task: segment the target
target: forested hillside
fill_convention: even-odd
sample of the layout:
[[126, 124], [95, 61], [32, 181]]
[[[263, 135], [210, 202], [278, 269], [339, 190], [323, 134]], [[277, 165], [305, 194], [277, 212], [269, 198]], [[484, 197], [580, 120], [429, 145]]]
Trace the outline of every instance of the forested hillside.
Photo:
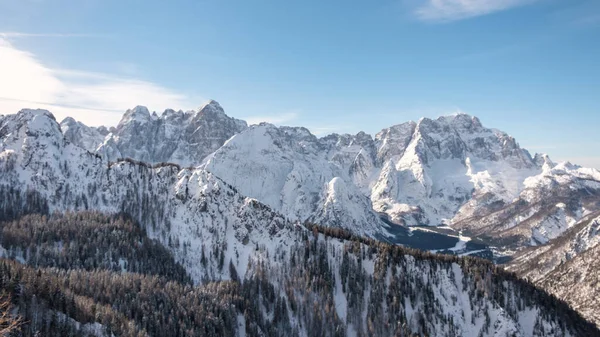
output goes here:
[[[310, 225], [296, 227], [289, 251], [279, 248], [273, 256], [263, 246], [254, 247], [257, 253], [250, 261], [245, 277], [239, 275], [233, 263], [226, 261], [221, 266], [232, 280], [192, 285], [169, 253], [150, 239], [130, 220], [123, 216], [111, 216], [93, 212], [48, 215], [32, 215], [2, 224], [2, 242], [7, 256], [13, 256], [26, 264], [4, 258], [0, 262], [0, 288], [11, 296], [18, 313], [25, 319], [20, 336], [111, 336], [344, 336], [349, 335], [396, 336], [598, 336], [597, 330], [562, 302], [484, 260], [424, 253], [357, 237], [343, 231]], [[127, 244], [140, 247], [136, 264], [115, 261], [129, 261], [134, 253], [126, 248]], [[207, 254], [204, 258], [219, 264], [219, 255]]]

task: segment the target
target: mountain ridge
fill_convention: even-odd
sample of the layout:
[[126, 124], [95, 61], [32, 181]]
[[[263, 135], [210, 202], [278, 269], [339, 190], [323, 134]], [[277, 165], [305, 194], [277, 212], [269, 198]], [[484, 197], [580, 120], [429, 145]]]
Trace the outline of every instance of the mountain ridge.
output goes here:
[[[239, 186], [201, 167], [188, 168], [167, 164], [151, 164], [129, 160], [111, 162], [68, 141], [52, 115], [45, 111], [25, 111], [0, 118], [0, 211], [3, 216], [21, 216], [18, 211], [47, 213], [90, 210], [112, 213], [123, 212], [145, 226], [147, 235], [169, 249], [175, 261], [183, 266], [195, 283], [232, 280], [236, 274], [247, 282], [257, 282], [257, 289], [270, 289], [256, 295], [270, 298], [270, 292], [285, 294], [281, 300], [286, 306], [299, 305], [308, 308], [313, 301], [327, 304], [326, 308], [319, 308], [314, 317], [326, 314], [344, 327], [366, 334], [370, 325], [384, 317], [396, 322], [406, 320], [406, 329], [415, 333], [438, 335], [462, 334], [475, 336], [513, 333], [524, 336], [543, 335], [543, 331], [553, 331], [558, 335], [574, 335], [550, 307], [545, 306], [545, 296], [531, 298], [531, 302], [524, 301], [525, 290], [512, 281], [506, 283], [494, 273], [495, 267], [475, 259], [448, 257], [449, 261], [461, 261], [462, 265], [414, 257], [397, 246], [393, 263], [384, 255], [372, 255], [362, 241], [350, 242], [323, 236], [298, 221], [292, 221], [256, 198], [244, 194]], [[223, 149], [229, 160], [229, 154], [239, 146], [244, 151], [253, 149], [282, 160], [273, 165], [280, 168], [282, 163], [293, 163], [290, 190], [300, 182], [321, 178], [304, 176], [312, 170], [301, 165], [318, 165], [342, 175], [359, 172], [355, 177], [361, 177], [359, 169], [370, 162], [365, 154], [360, 161], [354, 160], [364, 147], [342, 141], [324, 147], [330, 150], [326, 155], [316, 155], [313, 150], [323, 146], [304, 130], [264, 125], [250, 129], [257, 138], [250, 148], [234, 137], [228, 140]], [[324, 211], [316, 217], [317, 222], [324, 213], [334, 219], [347, 212], [342, 206], [360, 205], [361, 200], [366, 202], [343, 177], [335, 176], [329, 182]], [[388, 278], [408, 297], [392, 301]], [[307, 297], [289, 295], [284, 286], [305, 290], [308, 281]], [[384, 321], [376, 335], [389, 335]], [[301, 266], [307, 269], [292, 269], [292, 274], [284, 272], [288, 266]], [[271, 317], [273, 304], [268, 306], [267, 317]], [[299, 150], [295, 158], [288, 148]], [[302, 163], [301, 158], [314, 159]], [[403, 312], [407, 319], [396, 315]], [[294, 326], [306, 332], [300, 324]], [[373, 214], [363, 210], [360, 214]]]
[[[429, 225], [456, 224], [458, 228], [505, 242], [506, 235], [495, 230], [484, 231], [464, 225], [464, 219], [493, 216], [499, 205], [508, 205], [530, 186], [525, 185], [526, 179], [539, 176], [562, 174], [551, 170], [557, 165], [545, 154], [532, 154], [520, 147], [514, 138], [499, 130], [485, 128], [477, 117], [462, 113], [401, 123], [383, 129], [374, 136], [361, 132], [355, 134], [332, 134], [318, 138], [303, 127], [279, 127], [266, 123], [249, 126], [244, 122], [230, 118], [216, 101], [210, 100], [197, 111], [176, 111], [168, 109], [159, 116], [140, 106], [126, 112], [118, 126], [110, 129], [87, 130], [81, 126], [73, 133], [72, 121], [62, 121], [65, 137], [71, 142], [112, 161], [126, 157], [150, 163], [171, 162], [187, 167], [197, 165], [212, 172], [240, 190], [245, 195], [255, 198], [281, 212], [291, 219], [304, 220], [319, 220], [329, 223], [349, 223], [348, 229], [360, 234], [388, 236], [384, 222], [374, 219], [381, 214], [394, 223], [401, 225]], [[346, 204], [337, 204], [340, 209], [362, 209], [351, 217], [344, 217], [341, 212], [324, 212], [338, 201], [328, 197], [328, 187], [337, 177], [339, 186], [346, 186]], [[517, 230], [509, 239], [526, 242], [545, 242], [566, 229], [564, 225], [550, 224], [559, 229], [551, 231], [531, 229], [529, 235]], [[570, 165], [567, 174], [580, 175], [581, 167]], [[217, 130], [218, 137], [212, 140], [210, 130]], [[179, 124], [176, 132], [170, 129], [175, 121]], [[244, 144], [254, 144], [255, 148], [244, 148]], [[108, 131], [101, 144], [97, 142]], [[316, 178], [312, 172], [319, 172]]]

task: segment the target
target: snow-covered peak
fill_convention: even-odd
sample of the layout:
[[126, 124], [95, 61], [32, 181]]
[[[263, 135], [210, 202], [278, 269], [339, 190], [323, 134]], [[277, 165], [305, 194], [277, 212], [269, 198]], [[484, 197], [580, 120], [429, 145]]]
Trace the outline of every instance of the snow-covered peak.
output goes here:
[[549, 163], [541, 174], [527, 178], [525, 181], [525, 187], [531, 190], [538, 191], [541, 189], [548, 191], [559, 185], [568, 186], [572, 188], [581, 184], [587, 185], [591, 184], [594, 188], [598, 184], [600, 184], [600, 171], [592, 168], [585, 168], [571, 163], [567, 161], [556, 164], [550, 168]]
[[335, 177], [325, 184], [321, 197], [322, 202], [310, 220], [314, 222], [327, 224], [329, 226], [350, 229], [356, 234], [369, 236], [384, 235], [385, 231], [381, 226], [381, 221], [375, 213], [371, 212], [365, 212], [364, 209], [373, 209], [368, 197], [359, 192], [353, 184], [350, 184], [340, 177]]
[[[545, 155], [531, 156], [514, 138], [503, 132], [483, 126], [478, 118], [463, 113], [431, 119], [426, 118], [385, 128], [373, 137], [363, 132], [355, 134], [333, 134], [319, 138], [303, 127], [279, 127], [266, 123], [248, 127], [244, 121], [228, 117], [218, 102], [210, 100], [196, 111], [167, 110], [153, 117], [143, 106], [128, 110], [119, 126], [112, 129], [89, 128], [68, 118], [62, 124], [64, 136], [73, 144], [99, 154], [109, 161], [127, 157], [150, 163], [172, 162], [186, 167], [200, 165], [236, 188], [243, 194], [256, 199], [293, 220], [334, 221], [332, 209], [359, 209], [354, 220], [344, 219], [348, 229], [362, 233], [375, 232], [380, 223], [373, 214], [382, 213], [391, 221], [402, 224], [419, 224], [464, 223], [465, 219], [486, 216], [499, 205], [507, 205], [518, 199], [527, 202], [549, 195], [571, 182], [577, 186], [595, 184], [585, 177], [596, 179], [594, 172], [568, 164], [555, 164]], [[330, 189], [332, 181], [336, 189]]]
[[[584, 168], [565, 162], [550, 167], [550, 162], [545, 162], [543, 169], [532, 170], [528, 176], [521, 176], [522, 183], [515, 198], [499, 198], [500, 193], [475, 193], [473, 198], [467, 203], [462, 206], [453, 219], [453, 226], [468, 230], [474, 235], [486, 235], [494, 238], [504, 245], [518, 246], [543, 244], [562, 235], [576, 223], [589, 214], [600, 210], [600, 171], [589, 168]], [[521, 170], [517, 172], [528, 172]]]
[[0, 151], [9, 148], [15, 150], [26, 145], [30, 146], [34, 143], [42, 143], [57, 144], [62, 142], [62, 134], [53, 114], [46, 110], [40, 109], [22, 109], [17, 114], [4, 116], [0, 121], [0, 138], [1, 142]]
[[45, 109], [21, 109], [18, 113], [17, 115], [19, 115], [21, 119], [31, 119], [37, 116], [45, 116], [53, 120], [55, 120], [55, 118], [53, 114], [49, 111]]
[[413, 136], [417, 123], [411, 121], [405, 123], [396, 125], [382, 130], [376, 134], [375, 139], [377, 143], [377, 161], [379, 165], [383, 165], [384, 162], [392, 158], [401, 157], [404, 153]]
[[[526, 249], [516, 254], [515, 258], [509, 265], [509, 269], [513, 270], [530, 277], [535, 280], [542, 278], [560, 264], [572, 259], [581, 254], [599, 245], [600, 245], [600, 216], [596, 215], [591, 215], [584, 217], [570, 228], [560, 239], [551, 240], [545, 245], [534, 248]], [[532, 264], [537, 266], [532, 269]]]
[[166, 109], [161, 115], [159, 118], [166, 120], [175, 119], [180, 119], [184, 118], [185, 114], [182, 110], [179, 110], [177, 111], [173, 109]]
[[200, 107], [198, 111], [201, 114], [225, 114], [224, 110], [220, 104], [217, 101], [213, 100], [209, 100]]
[[60, 127], [65, 138], [74, 144], [90, 152], [94, 152], [97, 148], [99, 144], [101, 144], [109, 133], [108, 129], [105, 127], [89, 127], [82, 123], [77, 121], [71, 117], [67, 117], [60, 123]]
[[[361, 187], [368, 187], [368, 176], [374, 168], [370, 154], [372, 142], [369, 136], [363, 133], [356, 136], [344, 135], [332, 135], [319, 139], [304, 128], [280, 127], [264, 123], [250, 127], [233, 137], [207, 159], [203, 166], [235, 187], [243, 194], [259, 200], [293, 220], [310, 220], [329, 225], [343, 226], [357, 233], [373, 235], [380, 229], [380, 221], [374, 214], [367, 196], [360, 191]], [[363, 141], [365, 147], [360, 146]], [[353, 211], [344, 215], [349, 210]]]
[[73, 118], [71, 117], [65, 117], [61, 123], [60, 122], [61, 127], [61, 129], [63, 125], [67, 127], [71, 127], [79, 123]]
[[127, 124], [133, 122], [145, 123], [152, 120], [152, 117], [147, 107], [143, 106], [137, 106], [132, 109], [128, 109], [123, 116], [119, 124], [120, 125]]
[[197, 111], [192, 110], [186, 112], [167, 109], [160, 116], [155, 113], [151, 115], [147, 108], [139, 106], [133, 109], [127, 110], [118, 126], [112, 130], [107, 140], [89, 135], [87, 143], [66, 133], [67, 139], [91, 151], [95, 151], [107, 160], [112, 161], [126, 157], [151, 163], [170, 162], [185, 166], [198, 165], [207, 155], [216, 150], [229, 138], [247, 127], [246, 122], [229, 117], [224, 112], [223, 108], [215, 101], [210, 100]]
[[58, 125], [54, 117], [51, 113], [46, 110], [36, 110], [34, 111], [30, 110], [25, 113], [32, 112], [31, 118], [28, 122], [28, 132], [41, 135], [48, 135], [58, 130]]
[[437, 122], [444, 123], [458, 130], [473, 132], [482, 131], [483, 127], [480, 120], [476, 117], [463, 113], [456, 113], [456, 114], [444, 116], [437, 118]]
[[555, 167], [556, 165], [550, 158], [547, 154], [542, 154], [536, 153], [533, 160], [538, 167], [541, 167], [544, 172], [548, 171]]

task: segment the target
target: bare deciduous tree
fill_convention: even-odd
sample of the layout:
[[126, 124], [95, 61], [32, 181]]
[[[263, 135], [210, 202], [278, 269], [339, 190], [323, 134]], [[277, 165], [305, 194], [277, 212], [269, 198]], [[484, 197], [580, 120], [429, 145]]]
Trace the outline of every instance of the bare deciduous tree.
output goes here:
[[0, 337], [6, 337], [10, 336], [12, 332], [16, 331], [20, 327], [21, 323], [21, 319], [18, 317], [16, 317], [10, 313], [12, 307], [10, 297], [0, 293]]

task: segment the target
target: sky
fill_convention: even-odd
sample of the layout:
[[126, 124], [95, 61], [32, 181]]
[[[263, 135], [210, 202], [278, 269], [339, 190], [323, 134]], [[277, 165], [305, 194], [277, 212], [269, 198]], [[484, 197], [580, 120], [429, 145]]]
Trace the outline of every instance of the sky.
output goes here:
[[506, 131], [532, 153], [547, 153], [556, 161], [565, 160], [600, 169], [600, 20], [600, 0], [291, 0], [167, 0], [0, 0], [0, 114], [15, 113], [22, 108], [47, 108], [60, 120], [68, 115], [89, 125], [116, 125], [125, 110], [141, 104], [160, 113], [167, 108], [187, 110], [196, 108], [210, 98], [219, 101], [228, 115], [254, 123], [265, 121], [280, 125], [305, 126], [318, 136], [330, 133], [355, 133], [362, 130], [373, 135], [383, 128], [410, 120], [463, 112], [479, 117], [485, 126]]

